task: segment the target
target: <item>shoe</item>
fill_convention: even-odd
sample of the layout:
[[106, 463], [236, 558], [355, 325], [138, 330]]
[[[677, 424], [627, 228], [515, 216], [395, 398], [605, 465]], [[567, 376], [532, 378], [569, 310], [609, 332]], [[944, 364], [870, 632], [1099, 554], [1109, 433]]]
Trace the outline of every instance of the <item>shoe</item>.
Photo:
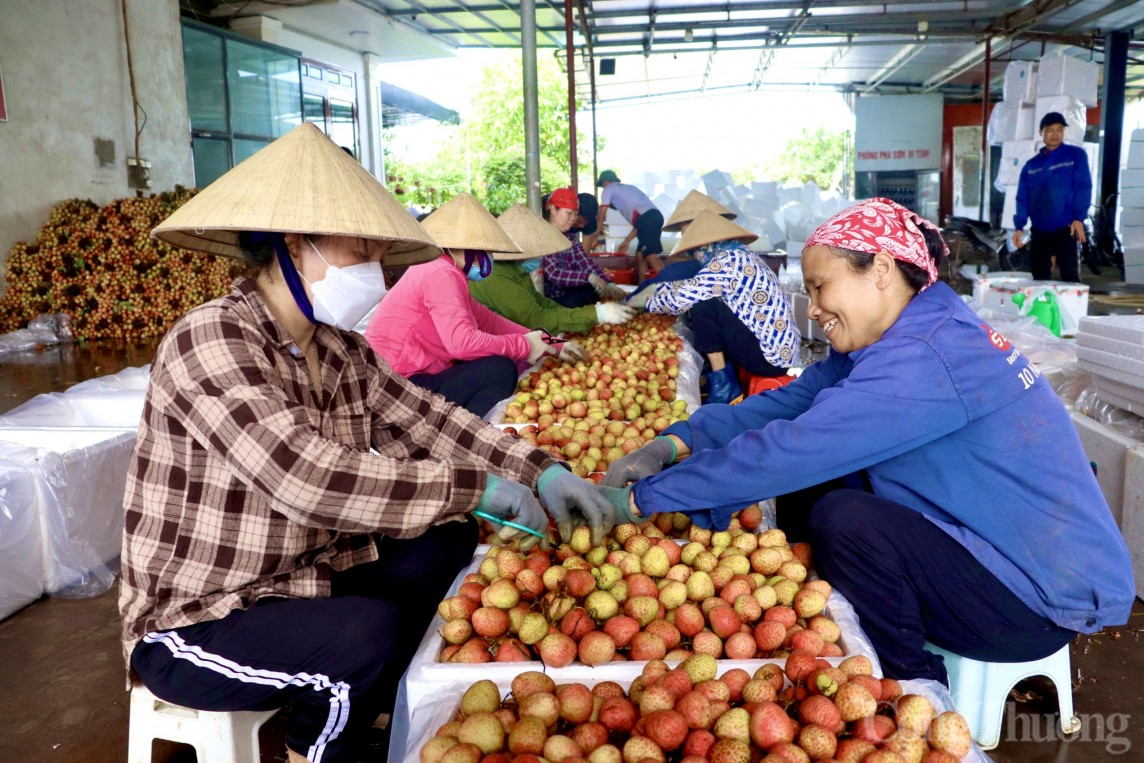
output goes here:
[[736, 398], [741, 396], [742, 392], [735, 372], [732, 366], [728, 365], [719, 371], [714, 371], [708, 374], [708, 384], [707, 403], [727, 404]]

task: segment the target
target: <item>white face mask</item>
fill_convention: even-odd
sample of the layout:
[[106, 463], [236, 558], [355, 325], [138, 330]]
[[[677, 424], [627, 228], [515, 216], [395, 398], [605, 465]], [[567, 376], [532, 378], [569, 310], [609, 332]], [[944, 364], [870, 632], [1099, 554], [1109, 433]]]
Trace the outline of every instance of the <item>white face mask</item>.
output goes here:
[[328, 267], [325, 277], [316, 283], [302, 277], [310, 286], [313, 299], [313, 311], [315, 320], [348, 331], [353, 329], [369, 311], [379, 303], [387, 290], [380, 262], [369, 262], [343, 267], [331, 266], [314, 243], [307, 237], [308, 243]]

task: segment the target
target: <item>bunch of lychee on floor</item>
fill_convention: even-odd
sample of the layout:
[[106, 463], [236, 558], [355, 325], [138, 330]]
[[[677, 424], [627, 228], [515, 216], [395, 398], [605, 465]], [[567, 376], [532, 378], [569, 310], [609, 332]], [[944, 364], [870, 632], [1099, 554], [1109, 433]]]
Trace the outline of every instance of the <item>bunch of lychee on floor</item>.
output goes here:
[[[809, 580], [810, 550], [808, 544], [789, 544], [780, 529], [754, 533], [762, 516], [756, 505], [739, 513], [727, 531], [715, 532], [690, 525], [682, 514], [657, 518], [658, 523], [618, 525], [600, 546], [592, 547], [587, 527], [576, 528], [570, 542], [544, 552], [536, 548], [524, 554], [512, 547], [494, 547], [482, 558], [476, 571], [466, 575], [457, 593], [440, 602], [438, 611], [446, 623], [439, 629], [445, 643], [438, 661], [468, 663], [539, 661], [550, 667], [561, 668], [575, 661], [592, 666], [614, 661], [681, 660], [693, 654], [732, 659], [774, 658], [796, 651], [813, 658], [842, 658], [841, 628], [825, 613], [832, 588], [823, 580]], [[660, 525], [685, 527], [687, 544], [666, 537]]]
[[774, 663], [763, 664], [753, 675], [742, 669], [730, 669], [717, 678], [718, 662], [709, 655], [693, 655], [672, 670], [664, 661], [650, 661], [626, 692], [620, 684], [606, 680], [591, 687], [578, 683], [556, 684], [548, 675], [535, 671], [521, 673], [511, 681], [511, 692], [503, 699], [495, 682], [480, 680], [465, 689], [456, 717], [442, 726], [419, 750], [420, 763], [750, 763], [796, 763], [825, 760], [859, 763], [955, 763], [970, 752], [971, 740], [966, 720], [954, 710], [938, 713], [928, 698], [918, 694], [904, 694], [897, 680], [873, 678], [869, 660], [861, 655], [845, 659], [838, 668], [790, 655], [785, 669]]

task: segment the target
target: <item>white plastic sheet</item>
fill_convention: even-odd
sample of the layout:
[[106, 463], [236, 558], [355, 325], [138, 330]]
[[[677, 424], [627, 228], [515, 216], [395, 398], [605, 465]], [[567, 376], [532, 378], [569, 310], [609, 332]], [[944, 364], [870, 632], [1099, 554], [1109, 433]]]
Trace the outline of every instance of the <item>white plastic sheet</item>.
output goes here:
[[0, 621], [43, 595], [43, 540], [40, 525], [40, 516], [36, 509], [36, 487], [32, 473], [5, 459], [0, 459]]

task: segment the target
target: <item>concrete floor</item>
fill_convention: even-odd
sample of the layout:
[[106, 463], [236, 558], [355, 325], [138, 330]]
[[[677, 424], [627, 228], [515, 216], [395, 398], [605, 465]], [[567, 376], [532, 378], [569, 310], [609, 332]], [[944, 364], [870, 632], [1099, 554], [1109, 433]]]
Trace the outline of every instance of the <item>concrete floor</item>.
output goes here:
[[[127, 760], [128, 709], [118, 637], [117, 588], [99, 597], [79, 600], [43, 598], [0, 623], [0, 761], [22, 763], [122, 763]], [[1138, 601], [1130, 624], [1093, 637], [1081, 637], [1071, 646], [1075, 711], [1084, 724], [1081, 733], [1065, 740], [1058, 731], [1055, 691], [1049, 686], [1029, 682], [1020, 686], [1020, 697], [1006, 711], [1001, 745], [989, 754], [998, 763], [1097, 763], [1101, 761], [1144, 760], [1144, 648], [1138, 640], [1144, 627], [1144, 606]], [[0, 363], [0, 414], [40, 392], [60, 391], [77, 382], [150, 362], [155, 344], [146, 343], [125, 349], [98, 345], [59, 347], [3, 359]], [[280, 719], [263, 726], [262, 763], [284, 760]], [[154, 759], [158, 763], [189, 763], [195, 756], [188, 748], [157, 742]]]

